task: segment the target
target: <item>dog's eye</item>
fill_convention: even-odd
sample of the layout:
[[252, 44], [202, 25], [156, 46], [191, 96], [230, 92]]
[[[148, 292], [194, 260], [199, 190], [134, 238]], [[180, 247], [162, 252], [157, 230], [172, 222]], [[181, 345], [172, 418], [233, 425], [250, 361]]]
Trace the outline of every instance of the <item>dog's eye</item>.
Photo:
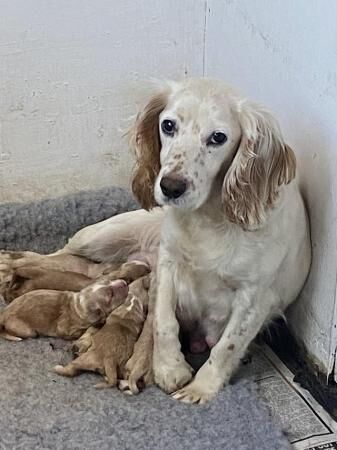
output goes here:
[[214, 132], [209, 138], [207, 142], [207, 145], [220, 145], [224, 144], [227, 140], [227, 136], [222, 132]]
[[164, 134], [171, 136], [173, 136], [174, 133], [176, 129], [176, 123], [172, 120], [167, 120], [169, 119], [165, 120], [161, 123], [161, 128]]

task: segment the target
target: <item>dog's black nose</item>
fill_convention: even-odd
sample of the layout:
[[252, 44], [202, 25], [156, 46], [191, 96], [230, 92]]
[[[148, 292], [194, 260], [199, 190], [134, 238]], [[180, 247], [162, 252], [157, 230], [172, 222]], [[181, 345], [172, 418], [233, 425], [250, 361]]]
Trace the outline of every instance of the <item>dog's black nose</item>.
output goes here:
[[167, 176], [165, 176], [161, 179], [160, 184], [161, 189], [164, 195], [169, 198], [171, 199], [175, 199], [181, 196], [186, 190], [187, 186], [187, 181], [182, 178], [177, 176], [171, 175]]

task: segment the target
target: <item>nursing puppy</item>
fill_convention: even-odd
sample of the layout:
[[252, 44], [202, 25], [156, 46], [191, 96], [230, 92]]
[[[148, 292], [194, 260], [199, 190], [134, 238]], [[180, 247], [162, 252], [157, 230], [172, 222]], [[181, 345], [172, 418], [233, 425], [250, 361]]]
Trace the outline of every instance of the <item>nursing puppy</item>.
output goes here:
[[80, 273], [50, 269], [45, 269], [41, 267], [36, 267], [24, 266], [14, 270], [13, 276], [8, 286], [3, 289], [2, 294], [6, 303], [11, 303], [14, 299], [32, 291], [42, 289], [57, 290], [78, 292], [93, 282], [93, 279]]
[[[106, 381], [95, 385], [99, 388], [112, 387], [117, 385], [118, 379], [126, 379], [126, 364], [133, 352], [134, 346], [138, 338], [144, 323], [149, 298], [148, 294], [149, 284], [149, 275], [134, 281], [129, 288], [129, 294], [126, 302], [110, 314], [104, 326], [98, 331], [90, 335], [89, 346], [91, 342], [90, 348], [69, 364], [65, 366], [58, 365], [54, 367], [55, 372], [61, 375], [72, 377], [83, 371], [92, 371], [97, 372], [104, 376]], [[138, 393], [138, 387], [136, 383], [129, 386], [131, 393]]]
[[57, 252], [51, 255], [41, 255], [37, 253], [25, 251], [21, 252], [7, 251], [0, 251], [0, 257], [1, 261], [0, 268], [0, 282], [3, 283], [11, 281], [14, 270], [26, 266], [33, 267], [49, 270], [49, 269], [62, 271], [79, 273], [93, 279], [98, 277], [106, 270], [113, 270], [119, 268], [120, 264], [116, 261], [113, 263], [108, 262], [104, 263], [98, 263], [85, 257], [67, 254], [61, 252]]
[[[23, 266], [14, 270], [12, 278], [8, 286], [3, 289], [2, 294], [6, 303], [9, 303], [18, 297], [31, 291], [41, 289], [47, 289], [78, 292], [93, 282], [93, 279], [83, 274], [70, 271], [64, 271], [36, 266]], [[121, 279], [125, 280], [128, 284], [137, 279], [149, 273], [150, 269], [147, 264], [139, 261], [131, 261], [121, 265], [117, 268], [113, 266], [107, 268], [96, 278], [103, 282]]]
[[78, 338], [88, 328], [94, 324], [103, 323], [112, 310], [125, 301], [128, 293], [127, 283], [123, 280], [108, 281], [103, 282], [99, 281], [92, 284], [77, 293], [68, 291], [38, 290], [28, 293], [16, 299], [0, 313], [0, 336], [10, 340], [18, 341], [27, 338], [42, 336], [59, 337], [67, 339]]

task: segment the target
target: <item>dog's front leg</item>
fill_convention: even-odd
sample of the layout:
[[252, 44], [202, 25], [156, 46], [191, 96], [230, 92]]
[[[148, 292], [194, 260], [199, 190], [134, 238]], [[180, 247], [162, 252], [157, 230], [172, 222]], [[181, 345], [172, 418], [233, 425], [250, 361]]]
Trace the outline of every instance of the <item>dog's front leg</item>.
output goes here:
[[209, 358], [200, 369], [191, 383], [173, 394], [174, 398], [178, 399], [186, 403], [205, 403], [216, 395], [224, 384], [228, 383], [233, 373], [237, 368], [249, 345], [259, 332], [273, 309], [277, 303], [277, 298], [274, 293], [269, 289], [246, 288], [238, 291], [233, 303], [231, 316], [223, 334], [217, 344], [213, 347]]
[[177, 295], [174, 284], [174, 270], [169, 260], [161, 250], [159, 259], [158, 270], [158, 287], [155, 308], [154, 333], [154, 343], [153, 366], [155, 382], [164, 390], [169, 393], [173, 392], [186, 384], [192, 378], [192, 369], [186, 361], [182, 353], [179, 338], [179, 325], [175, 314], [177, 303]]

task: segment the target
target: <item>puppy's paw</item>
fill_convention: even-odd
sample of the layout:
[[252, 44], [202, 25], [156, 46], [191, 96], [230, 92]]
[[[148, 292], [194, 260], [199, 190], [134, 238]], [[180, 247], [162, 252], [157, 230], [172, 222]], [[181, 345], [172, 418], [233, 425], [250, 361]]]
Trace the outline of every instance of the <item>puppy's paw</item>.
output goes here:
[[133, 395], [138, 393], [139, 392], [138, 387], [136, 392], [133, 392], [130, 387], [129, 382], [128, 380], [119, 380], [118, 385], [118, 389], [124, 393], [128, 395]]
[[133, 394], [137, 394], [139, 391], [139, 386], [144, 387], [153, 383], [152, 356], [152, 352], [148, 353], [135, 351], [135, 352], [132, 356], [128, 361], [125, 367], [125, 371], [129, 387]]
[[155, 383], [161, 387], [166, 393], [171, 393], [184, 386], [192, 379], [193, 370], [189, 364], [185, 360], [183, 357], [173, 364], [168, 365], [168, 364], [157, 361], [154, 367], [154, 375]]
[[2, 286], [0, 290], [5, 291], [12, 282], [14, 271], [11, 264], [5, 263], [7, 262], [2, 262], [0, 257], [0, 283]]
[[74, 377], [78, 372], [74, 365], [71, 362], [69, 365], [63, 366], [59, 364], [53, 367], [54, 372], [60, 375], [68, 377]]
[[16, 260], [29, 257], [32, 258], [36, 258], [43, 255], [34, 252], [28, 251], [16, 251], [4, 250], [0, 250], [0, 261], [6, 260], [7, 261], [12, 260]]
[[34, 264], [40, 260], [42, 260], [45, 256], [40, 254], [28, 251], [10, 251], [0, 250], [0, 283], [6, 282], [10, 282], [12, 278], [14, 269], [27, 265]]
[[193, 380], [192, 382], [172, 394], [172, 397], [184, 403], [193, 404], [198, 404], [202, 405], [214, 398], [217, 393], [212, 390], [208, 389], [207, 386], [201, 386], [197, 380]]
[[55, 366], [54, 365], [53, 371], [58, 374], [60, 375], [67, 376], [67, 375], [66, 371], [67, 372], [65, 368], [65, 366], [63, 366], [59, 364]]
[[96, 384], [93, 386], [97, 389], [105, 389], [113, 387], [107, 382], [101, 382]]
[[80, 338], [73, 342], [70, 347], [70, 351], [74, 356], [78, 356], [84, 353], [89, 349], [91, 345], [91, 341], [83, 340], [81, 336]]

